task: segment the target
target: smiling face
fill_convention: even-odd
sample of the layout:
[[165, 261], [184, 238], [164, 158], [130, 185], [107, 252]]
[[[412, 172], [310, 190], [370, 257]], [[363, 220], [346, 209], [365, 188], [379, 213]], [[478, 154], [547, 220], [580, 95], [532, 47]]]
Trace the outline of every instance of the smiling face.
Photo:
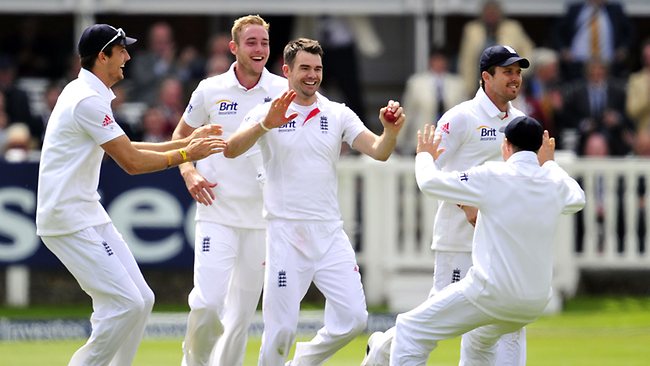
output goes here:
[[307, 52], [302, 50], [297, 52], [296, 56], [291, 65], [283, 65], [284, 76], [289, 80], [289, 85], [297, 94], [295, 101], [299, 104], [304, 105], [308, 105], [313, 104], [316, 100], [316, 95], [321, 83], [323, 75], [323, 69], [322, 60], [320, 55]]
[[103, 71], [104, 78], [100, 77], [109, 88], [124, 78], [124, 73], [123, 69], [125, 65], [131, 58], [125, 46], [120, 44], [113, 45], [111, 56], [107, 56], [104, 52], [100, 52], [98, 57], [100, 58]]
[[267, 62], [270, 52], [268, 31], [261, 25], [251, 24], [243, 27], [240, 33], [237, 41], [230, 41], [230, 50], [236, 56], [237, 62], [237, 72], [247, 76], [254, 76], [259, 78]]
[[488, 96], [495, 104], [499, 109], [504, 110], [508, 102], [514, 100], [519, 94], [522, 82], [522, 70], [518, 63], [517, 63], [503, 67], [497, 66], [493, 75], [486, 71], [481, 74], [485, 83], [485, 91]]

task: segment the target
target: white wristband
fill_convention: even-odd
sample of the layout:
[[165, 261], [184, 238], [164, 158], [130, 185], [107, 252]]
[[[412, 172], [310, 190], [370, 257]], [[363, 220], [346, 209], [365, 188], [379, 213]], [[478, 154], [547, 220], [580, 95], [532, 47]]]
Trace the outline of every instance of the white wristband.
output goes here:
[[263, 121], [259, 122], [260, 127], [265, 131], [268, 132], [272, 130], [268, 128], [263, 124]]

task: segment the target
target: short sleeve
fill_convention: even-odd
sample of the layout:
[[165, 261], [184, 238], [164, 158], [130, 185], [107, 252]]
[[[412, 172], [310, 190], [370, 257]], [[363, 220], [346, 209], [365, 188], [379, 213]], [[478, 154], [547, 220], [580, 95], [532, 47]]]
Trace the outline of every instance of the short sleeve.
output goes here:
[[197, 128], [202, 126], [206, 124], [209, 120], [209, 114], [205, 104], [205, 100], [202, 85], [203, 84], [199, 84], [192, 94], [189, 102], [183, 114], [183, 118], [186, 123], [193, 128]]
[[352, 146], [354, 141], [359, 134], [366, 130], [366, 127], [360, 119], [357, 114], [352, 111], [349, 107], [343, 105], [341, 111], [341, 120], [343, 127], [343, 139], [348, 145]]
[[96, 95], [84, 99], [78, 104], [74, 112], [74, 118], [80, 128], [85, 131], [99, 146], [124, 134], [123, 130], [116, 122], [109, 104], [106, 100]]
[[437, 162], [438, 166], [445, 166], [448, 159], [447, 157], [454, 156], [462, 145], [467, 132], [467, 124], [464, 116], [465, 115], [449, 111], [443, 115], [437, 125], [436, 132], [441, 134], [442, 138], [439, 148], [446, 150], [439, 158]]

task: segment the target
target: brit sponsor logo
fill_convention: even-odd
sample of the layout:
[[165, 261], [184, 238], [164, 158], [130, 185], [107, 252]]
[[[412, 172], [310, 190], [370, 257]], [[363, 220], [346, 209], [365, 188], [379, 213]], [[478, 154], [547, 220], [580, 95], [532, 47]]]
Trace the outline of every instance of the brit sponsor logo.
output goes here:
[[292, 132], [296, 130], [296, 124], [295, 120], [293, 120], [279, 127], [279, 132]]
[[217, 101], [216, 104], [218, 107], [218, 114], [221, 115], [230, 115], [237, 114], [238, 107], [238, 103], [237, 102], [225, 99], [224, 99]]
[[189, 114], [191, 113], [193, 109], [193, 105], [191, 103], [189, 104], [188, 105], [186, 109], [186, 113]]
[[484, 125], [477, 127], [477, 131], [479, 132], [481, 141], [492, 141], [496, 140], [497, 136], [497, 131], [496, 129], [489, 126]]

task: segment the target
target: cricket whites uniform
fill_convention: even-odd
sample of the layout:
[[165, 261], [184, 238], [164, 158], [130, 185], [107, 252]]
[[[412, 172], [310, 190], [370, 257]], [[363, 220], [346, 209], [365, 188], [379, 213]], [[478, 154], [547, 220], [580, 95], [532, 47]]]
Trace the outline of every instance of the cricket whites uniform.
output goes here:
[[48, 122], [40, 161], [36, 218], [37, 232], [45, 244], [61, 261], [76, 279], [84, 291], [93, 299], [92, 331], [87, 343], [73, 354], [69, 365], [131, 365], [144, 331], [145, 325], [154, 303], [154, 294], [146, 283], [129, 248], [115, 228], [101, 203], [97, 190], [104, 150], [99, 146], [125, 134], [114, 119], [110, 105], [111, 101], [115, 96], [111, 90], [91, 72], [82, 68], [77, 78], [64, 88]]
[[[310, 106], [302, 106], [292, 103], [287, 113], [297, 112], [299, 116], [292, 121], [263, 135], [256, 144], [261, 150], [267, 177], [264, 187], [264, 205], [267, 222], [267, 257], [263, 304], [264, 330], [259, 360], [259, 366], [283, 366], [294, 341], [301, 301], [313, 281], [326, 298], [324, 325], [311, 341], [297, 343], [291, 366], [319, 366], [366, 328], [367, 317], [366, 303], [355, 255], [348, 237], [345, 233], [338, 203], [336, 166], [343, 140], [351, 146], [358, 135], [367, 129], [356, 114], [343, 104], [330, 101], [317, 92], [317, 102]], [[243, 125], [249, 127], [263, 120], [271, 106], [267, 104], [251, 110]]]
[[[195, 248], [194, 285], [188, 300], [190, 308], [187, 331], [183, 345], [184, 356], [183, 363], [188, 366], [235, 366], [243, 364], [249, 326], [254, 315], [261, 294], [264, 277], [265, 243], [265, 224], [262, 214], [262, 193], [260, 185], [256, 178], [261, 171], [261, 158], [257, 168], [254, 155], [246, 154], [234, 159], [227, 159], [221, 154], [214, 154], [196, 163], [197, 171], [209, 181], [217, 185], [213, 188], [216, 198], [212, 204], [207, 206], [197, 203]], [[273, 97], [288, 89], [287, 80], [264, 69], [257, 85], [248, 90], [236, 79], [234, 62], [226, 73], [203, 80], [193, 93], [183, 117], [188, 126], [196, 128], [208, 123], [221, 125], [223, 129], [223, 139], [227, 139], [238, 129], [246, 114], [256, 105], [271, 101]], [[213, 361], [209, 359], [214, 348]]]
[[[442, 171], [462, 171], [489, 161], [502, 161], [501, 146], [505, 135], [498, 130], [515, 118], [524, 114], [509, 103], [507, 112], [501, 112], [480, 87], [474, 98], [454, 106], [441, 116], [435, 130], [443, 136], [439, 147], [446, 149], [436, 163]], [[468, 203], [440, 201], [433, 226], [432, 248], [435, 252], [433, 282], [429, 297], [465, 276], [472, 265], [472, 240], [475, 228], [468, 222], [464, 212], [458, 205]], [[511, 346], [503, 345], [504, 350], [499, 352], [500, 366], [525, 366], [525, 329], [515, 334], [504, 336], [504, 341]], [[362, 366], [388, 366], [390, 348], [395, 329], [391, 328], [381, 336], [374, 339], [369, 355]], [[513, 359], [519, 360], [513, 363]]]
[[501, 335], [515, 331], [539, 317], [550, 300], [553, 264], [553, 242], [560, 215], [575, 213], [584, 207], [586, 197], [578, 184], [552, 160], [540, 167], [536, 153], [529, 151], [515, 152], [506, 162], [491, 162], [465, 171], [443, 172], [428, 152], [416, 155], [416, 180], [423, 193], [454, 203], [459, 202], [478, 207], [481, 213], [477, 221], [473, 242], [473, 266], [462, 280], [445, 288], [416, 308], [397, 317], [396, 335], [391, 348], [391, 365], [400, 366], [423, 365], [439, 340], [451, 338], [462, 334], [460, 365], [496, 365], [496, 343]]

